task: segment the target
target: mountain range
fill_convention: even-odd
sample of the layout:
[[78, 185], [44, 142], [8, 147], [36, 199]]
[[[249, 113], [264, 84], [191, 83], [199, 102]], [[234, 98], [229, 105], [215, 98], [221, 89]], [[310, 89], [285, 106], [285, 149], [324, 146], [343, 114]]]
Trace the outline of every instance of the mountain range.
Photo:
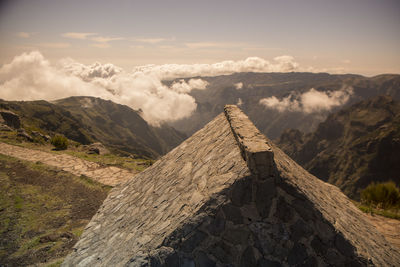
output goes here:
[[[241, 109], [245, 112], [260, 130], [269, 138], [274, 139], [278, 138], [285, 129], [290, 128], [298, 129], [304, 132], [310, 132], [316, 129], [319, 123], [323, 121], [329, 114], [342, 108], [377, 95], [389, 95], [396, 99], [400, 99], [400, 75], [385, 74], [373, 77], [367, 77], [352, 74], [336, 75], [325, 73], [238, 73], [213, 77], [197, 77], [209, 82], [206, 90], [192, 90], [189, 94], [196, 100], [197, 108], [191, 116], [169, 124], [189, 136], [203, 126], [223, 110], [224, 104], [239, 104]], [[286, 97], [295, 99], [312, 89], [327, 94], [349, 88], [349, 99], [344, 103], [334, 106], [330, 109], [320, 110], [313, 112], [306, 112], [286, 110], [279, 111], [275, 109], [266, 107], [259, 103], [261, 99], [274, 96], [280, 100]], [[175, 81], [164, 82], [169, 85]]]
[[[87, 144], [98, 141], [119, 152], [125, 152], [154, 159], [164, 154], [181, 143], [186, 137], [192, 134], [221, 112], [225, 104], [238, 104], [241, 108], [267, 137], [275, 139], [285, 152], [309, 171], [321, 179], [337, 185], [349, 196], [358, 199], [359, 191], [373, 181], [398, 180], [400, 151], [398, 142], [399, 130], [399, 105], [396, 100], [400, 100], [400, 75], [382, 75], [369, 78], [354, 74], [334, 75], [323, 73], [236, 73], [236, 74], [211, 77], [200, 77], [209, 84], [205, 90], [193, 90], [189, 93], [196, 99], [197, 109], [190, 117], [157, 127], [152, 126], [142, 119], [140, 111], [135, 111], [129, 107], [98, 98], [85, 96], [71, 97], [50, 102], [44, 101], [10, 101], [0, 100], [0, 108], [7, 109], [19, 114], [24, 125], [34, 130], [49, 133], [60, 133], [71, 139], [83, 144]], [[282, 99], [286, 98], [290, 101], [299, 100], [301, 95], [310, 92], [311, 88], [317, 92], [329, 96], [350, 87], [348, 99], [328, 109], [305, 112], [301, 110], [295, 110], [288, 105], [286, 109], [279, 110], [260, 104], [260, 100], [271, 97]], [[175, 81], [165, 81], [168, 86]]]
[[400, 186], [400, 103], [389, 96], [378, 96], [367, 100], [362, 101], [328, 116], [326, 120], [318, 125], [317, 129], [311, 133], [305, 134], [297, 129], [289, 129], [284, 131], [277, 143], [281, 149], [311, 173], [321, 179], [337, 186], [347, 195], [358, 200], [360, 191], [372, 182], [382, 182], [391, 180]]
[[51, 102], [43, 101], [10, 101], [0, 100], [0, 108], [9, 110], [19, 115], [25, 127], [35, 130], [47, 133], [57, 133], [62, 134], [69, 138], [82, 144], [87, 144], [98, 141], [104, 144], [108, 147], [121, 153], [125, 152], [151, 158], [156, 158], [164, 154], [182, 142], [187, 137], [166, 124], [159, 127], [154, 127], [150, 125], [141, 117], [139, 112], [134, 110], [127, 106], [114, 103], [114, 102], [92, 97], [81, 96], [79, 97], [71, 97]]

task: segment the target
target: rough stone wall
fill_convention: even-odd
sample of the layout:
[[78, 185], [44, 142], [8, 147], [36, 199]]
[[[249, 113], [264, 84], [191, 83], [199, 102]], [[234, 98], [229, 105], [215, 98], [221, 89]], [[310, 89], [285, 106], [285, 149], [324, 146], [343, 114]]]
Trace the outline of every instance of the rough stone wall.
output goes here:
[[130, 261], [134, 264], [139, 265], [148, 261], [148, 255], [154, 252], [171, 233], [178, 229], [182, 229], [192, 221], [201, 218], [194, 216], [198, 210], [214, 201], [218, 205], [225, 200], [218, 195], [226, 189], [239, 178], [249, 176], [250, 172], [240, 155], [240, 151], [236, 144], [225, 116], [221, 114], [202, 129], [155, 163], [149, 168], [142, 172], [126, 183], [114, 188], [97, 213], [88, 225], [75, 247], [75, 251], [66, 258], [62, 266], [122, 266]]
[[241, 151], [243, 158], [246, 162], [248, 167], [254, 175], [255, 175], [260, 179], [265, 179], [271, 176], [274, 171], [274, 167], [273, 152], [264, 135], [262, 135], [259, 131], [243, 112], [235, 105], [226, 105], [224, 109], [227, 120], [228, 120], [233, 134]]
[[[335, 187], [322, 182], [305, 171], [265, 138], [258, 135], [258, 131], [239, 109], [233, 106], [225, 107], [225, 112], [243, 157], [252, 163], [247, 162], [254, 175], [241, 178], [219, 196], [221, 205], [212, 209], [206, 205], [207, 209], [200, 209], [191, 222], [176, 231], [163, 242], [162, 246], [147, 257], [149, 266], [331, 266], [395, 266], [399, 261], [399, 255], [365, 218], [363, 214]], [[267, 168], [256, 169], [261, 163], [258, 157], [264, 157]], [[277, 164], [271, 162], [274, 157], [272, 151], [276, 152]], [[131, 266], [136, 266], [134, 261]]]
[[[320, 180], [309, 173], [291, 159], [271, 142], [278, 174], [276, 183], [279, 191], [283, 193], [284, 198], [287, 203], [297, 211], [309, 225], [314, 224], [321, 232], [318, 238], [322, 240], [324, 249], [321, 253], [327, 251], [325, 257], [329, 257], [338, 261], [335, 265], [342, 265], [343, 258], [339, 255], [351, 255], [352, 253], [356, 256], [363, 259], [363, 263], [368, 259], [368, 265], [385, 266], [397, 266], [400, 262], [400, 251], [391, 245], [376, 229], [368, 220], [364, 214], [336, 187]], [[331, 249], [326, 250], [326, 245], [333, 245], [336, 250], [340, 252], [337, 258]], [[318, 215], [317, 219], [310, 217], [303, 217], [311, 210], [315, 210], [314, 214]], [[315, 246], [320, 246], [318, 242], [314, 241]]]
[[76, 251], [66, 259], [63, 266], [197, 266], [377, 266], [396, 266], [400, 261], [400, 255], [366, 219], [362, 213], [335, 187], [321, 181], [304, 170], [258, 132], [248, 119], [235, 105], [225, 108], [226, 118], [221, 115], [151, 167], [126, 184], [113, 190], [110, 196], [88, 226], [76, 247]]
[[[149, 266], [296, 266], [325, 266], [329, 265], [340, 266], [364, 266], [373, 263], [364, 257], [358, 255], [352, 244], [348, 241], [330, 225], [307, 199], [294, 199], [292, 195], [275, 187], [274, 177], [261, 181], [253, 176], [238, 181], [226, 195], [228, 200], [214, 212], [201, 211], [197, 216], [202, 219], [195, 219], [199, 224], [188, 225], [178, 230], [163, 242], [162, 246], [156, 250], [148, 257]], [[131, 266], [137, 266], [134, 261]]]

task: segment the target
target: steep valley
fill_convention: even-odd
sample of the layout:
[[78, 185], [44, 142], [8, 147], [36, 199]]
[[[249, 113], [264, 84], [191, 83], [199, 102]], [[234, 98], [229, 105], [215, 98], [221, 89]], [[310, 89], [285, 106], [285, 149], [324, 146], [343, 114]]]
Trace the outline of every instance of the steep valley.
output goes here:
[[[379, 95], [389, 95], [398, 100], [400, 99], [400, 75], [381, 75], [373, 77], [367, 77], [352, 74], [336, 75], [325, 73], [238, 73], [213, 77], [198, 77], [210, 83], [205, 90], [191, 90], [190, 95], [196, 99], [197, 109], [190, 117], [171, 123], [174, 128], [185, 133], [189, 136], [202, 127], [219, 113], [225, 104], [238, 104], [243, 111], [247, 114], [264, 135], [272, 139], [278, 138], [285, 129], [290, 128], [298, 129], [306, 133], [314, 131], [320, 122], [324, 121], [329, 114], [355, 103]], [[333, 93], [346, 88], [351, 89], [349, 100], [341, 105], [333, 105], [331, 109], [321, 109], [308, 112], [285, 110], [281, 111], [266, 107], [259, 103], [261, 99], [274, 96], [279, 100], [289, 96], [291, 100], [299, 100], [302, 94], [307, 92], [312, 88], [321, 93]], [[174, 83], [170, 80], [167, 84]]]
[[83, 144], [87, 144], [95, 142], [100, 142], [110, 148], [122, 153], [129, 153], [154, 159], [164, 154], [180, 143], [186, 136], [167, 125], [163, 125], [155, 128], [142, 119], [139, 113], [126, 106], [118, 104], [98, 98], [92, 97], [70, 97], [70, 98], [58, 100], [51, 103], [46, 101], [10, 101], [0, 100], [0, 108], [9, 110], [19, 115], [25, 128], [31, 130], [40, 131], [51, 134], [57, 133], [62, 134], [70, 139]]
[[400, 185], [400, 102], [394, 100], [388, 96], [379, 96], [355, 104], [331, 115], [323, 122], [319, 124], [314, 132], [306, 134], [298, 130], [292, 129], [287, 130], [283, 133], [278, 141], [279, 146], [290, 156], [307, 170], [319, 178], [337, 186], [342, 189], [344, 193], [354, 199], [359, 199], [360, 191], [372, 182], [383, 182], [391, 180]]

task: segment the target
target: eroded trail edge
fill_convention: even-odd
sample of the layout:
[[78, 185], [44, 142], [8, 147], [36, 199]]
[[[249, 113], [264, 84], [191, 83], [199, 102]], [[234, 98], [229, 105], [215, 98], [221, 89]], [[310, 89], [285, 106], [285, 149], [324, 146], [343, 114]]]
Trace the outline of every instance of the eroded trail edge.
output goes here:
[[79, 158], [64, 154], [54, 154], [37, 150], [20, 147], [3, 143], [0, 143], [0, 153], [9, 156], [24, 160], [35, 162], [39, 161], [40, 162], [66, 171], [78, 176], [84, 175], [96, 181], [106, 185], [114, 186], [128, 180], [133, 177], [136, 173], [131, 171], [112, 166], [105, 167], [97, 163], [84, 160]]

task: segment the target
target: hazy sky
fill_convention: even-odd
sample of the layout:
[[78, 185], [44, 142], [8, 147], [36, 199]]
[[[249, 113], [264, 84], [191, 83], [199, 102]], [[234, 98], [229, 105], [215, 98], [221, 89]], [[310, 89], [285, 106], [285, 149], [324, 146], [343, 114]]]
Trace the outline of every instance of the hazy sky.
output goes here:
[[153, 1], [67, 0], [18, 0], [4, 1], [0, 1], [0, 65], [8, 64], [16, 55], [35, 50], [40, 51], [44, 57], [52, 62], [68, 57], [85, 64], [90, 64], [94, 62], [111, 63], [129, 70], [136, 66], [151, 64], [179, 64], [212, 63], [228, 60], [243, 60], [251, 56], [271, 60], [278, 56], [287, 55], [292, 56], [299, 65], [301, 70], [360, 73], [368, 76], [383, 73], [400, 73], [400, 0], [296, 0], [262, 1], [192, 0], [172, 1], [167, 0]]

